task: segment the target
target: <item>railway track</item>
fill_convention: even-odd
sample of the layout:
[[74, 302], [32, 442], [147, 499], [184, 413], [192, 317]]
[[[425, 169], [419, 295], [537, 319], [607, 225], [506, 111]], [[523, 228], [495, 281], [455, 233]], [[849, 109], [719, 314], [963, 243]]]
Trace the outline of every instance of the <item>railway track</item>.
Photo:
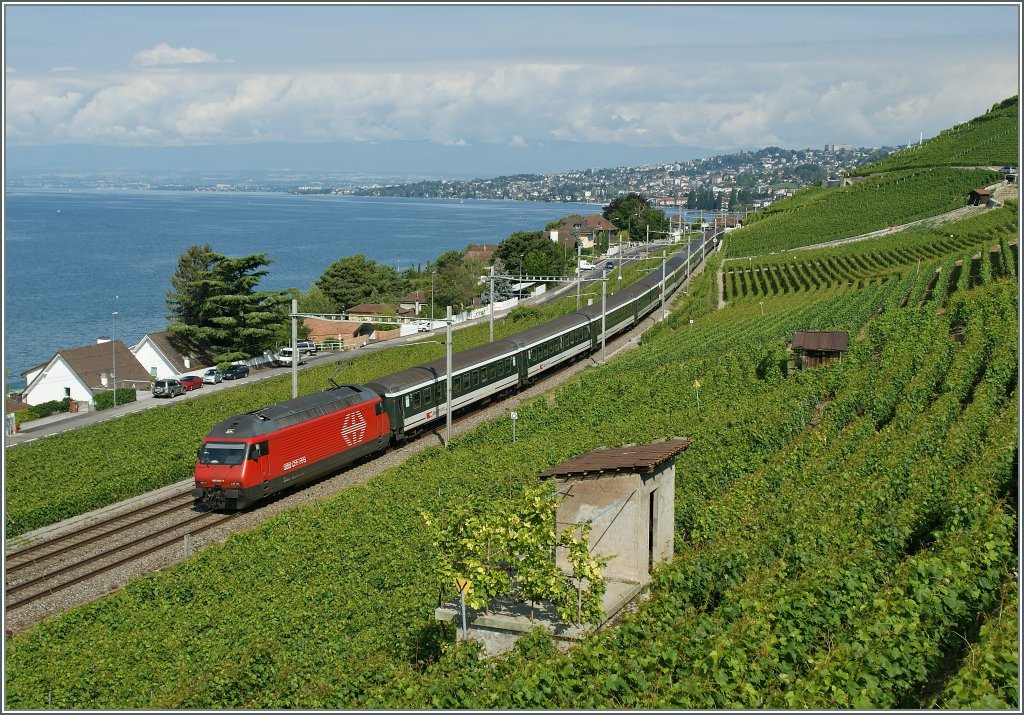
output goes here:
[[[262, 501], [247, 510], [225, 514], [214, 511], [196, 511], [190, 489], [181, 491], [132, 511], [115, 514], [62, 533], [13, 549], [6, 554], [5, 575], [5, 614], [11, 614], [79, 585], [98, 580], [105, 575], [163, 550], [177, 549], [177, 560], [185, 556], [184, 537], [197, 535], [314, 487], [317, 481], [297, 489], [287, 490]], [[404, 453], [420, 451], [434, 443], [444, 443], [444, 422], [401, 443], [389, 446], [385, 453]], [[453, 432], [459, 432], [464, 424], [479, 421], [481, 412], [515, 403], [523, 394], [519, 392], [510, 392], [474, 409], [454, 414], [452, 421]], [[543, 390], [560, 381], [561, 368], [538, 377], [529, 387], [534, 390]], [[367, 456], [341, 472], [366, 464], [371, 467], [381, 455]], [[61, 611], [63, 607], [43, 605], [47, 611]], [[625, 334], [608, 346], [629, 341]], [[579, 362], [591, 361], [595, 356], [585, 356]]]
[[[217, 540], [231, 532], [216, 527], [227, 526], [231, 530], [250, 528], [292, 505], [321, 498], [385, 471], [431, 445], [444, 443], [444, 422], [400, 444], [393, 444], [382, 453], [366, 457], [335, 474], [296, 489], [286, 490], [261, 501], [249, 509], [227, 514], [210, 511], [196, 511], [188, 488], [130, 511], [106, 517], [75, 529], [22, 546], [17, 545], [6, 554], [5, 587], [5, 615], [9, 616], [8, 631], [12, 633], [46, 617], [87, 602], [121, 587], [129, 579], [186, 559], [185, 535], [196, 536], [210, 531], [206, 538], [197, 540], [196, 547], [201, 549], [204, 541]], [[610, 358], [631, 343], [657, 320], [652, 313], [631, 329], [608, 341], [607, 351], [590, 354], [539, 377], [521, 391], [500, 396], [469, 411], [452, 414], [453, 436], [473, 428], [477, 423], [491, 419], [570, 377], [583, 364], [595, 364]]]
[[136, 510], [111, 516], [7, 552], [5, 562], [5, 613], [9, 613], [75, 586], [89, 581], [162, 550], [184, 543], [185, 536], [197, 535], [233, 519], [236, 515], [196, 511], [189, 491], [182, 491], [159, 501], [142, 506]]

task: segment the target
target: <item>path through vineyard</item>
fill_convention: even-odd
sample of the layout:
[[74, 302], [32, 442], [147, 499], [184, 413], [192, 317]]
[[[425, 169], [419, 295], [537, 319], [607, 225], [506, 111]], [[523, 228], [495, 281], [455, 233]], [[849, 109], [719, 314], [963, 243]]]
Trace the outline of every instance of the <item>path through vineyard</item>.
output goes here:
[[[885, 236], [905, 231], [916, 227], [933, 226], [948, 222], [961, 220], [982, 213], [989, 208], [985, 206], [963, 206], [942, 214], [891, 227], [837, 240], [797, 247], [787, 250], [792, 251], [806, 251], [832, 247]], [[1018, 185], [1005, 181], [987, 187], [992, 193], [992, 198], [1002, 205], [1008, 200], [1016, 200], [1019, 195]], [[739, 260], [739, 258], [724, 258], [717, 270], [718, 310], [726, 308], [724, 276], [726, 262]]]

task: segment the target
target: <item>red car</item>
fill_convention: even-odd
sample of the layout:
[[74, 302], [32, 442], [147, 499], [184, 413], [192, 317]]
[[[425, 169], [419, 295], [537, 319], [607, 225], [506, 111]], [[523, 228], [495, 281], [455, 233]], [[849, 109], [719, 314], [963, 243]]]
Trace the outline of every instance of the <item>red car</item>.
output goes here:
[[189, 391], [203, 387], [203, 379], [198, 376], [186, 376], [179, 379], [179, 382], [185, 387], [186, 391]]

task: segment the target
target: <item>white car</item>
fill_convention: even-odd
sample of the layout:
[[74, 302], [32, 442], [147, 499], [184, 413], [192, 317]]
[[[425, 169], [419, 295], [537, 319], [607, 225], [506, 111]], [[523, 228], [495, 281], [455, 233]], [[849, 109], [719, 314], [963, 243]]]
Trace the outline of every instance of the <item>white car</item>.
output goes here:
[[[277, 366], [282, 367], [291, 367], [293, 362], [293, 353], [291, 347], [283, 347], [278, 349], [274, 356], [274, 361]], [[300, 365], [305, 364], [300, 351], [298, 358], [298, 364]]]

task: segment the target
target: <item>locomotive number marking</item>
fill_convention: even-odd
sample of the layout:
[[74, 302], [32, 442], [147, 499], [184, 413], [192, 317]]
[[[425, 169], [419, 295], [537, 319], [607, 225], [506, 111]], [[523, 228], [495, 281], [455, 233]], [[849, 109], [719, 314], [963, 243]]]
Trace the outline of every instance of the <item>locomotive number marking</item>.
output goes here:
[[342, 426], [341, 434], [346, 444], [352, 446], [361, 442], [365, 436], [367, 425], [366, 421], [361, 412], [357, 411], [345, 416]]
[[289, 462], [284, 463], [283, 470], [286, 471], [296, 466], [307, 463], [307, 457], [303, 456]]

